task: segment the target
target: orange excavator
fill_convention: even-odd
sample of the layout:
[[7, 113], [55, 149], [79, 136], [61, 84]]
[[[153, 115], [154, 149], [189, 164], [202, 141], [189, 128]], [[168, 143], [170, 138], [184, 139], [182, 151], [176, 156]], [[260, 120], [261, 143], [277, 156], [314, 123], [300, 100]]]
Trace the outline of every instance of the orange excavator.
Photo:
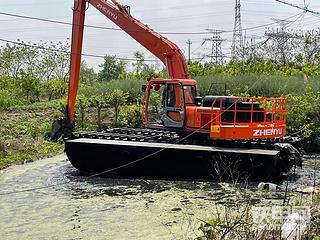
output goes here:
[[[71, 55], [68, 96], [65, 117], [54, 122], [53, 127], [52, 140], [64, 135], [65, 139], [65, 151], [72, 165], [83, 172], [92, 173], [107, 173], [121, 175], [159, 177], [209, 179], [217, 175], [229, 177], [233, 174], [239, 174], [253, 178], [266, 179], [278, 177], [283, 173], [287, 172], [295, 165], [301, 166], [301, 157], [299, 151], [292, 144], [297, 140], [286, 136], [286, 99], [282, 98], [218, 96], [211, 95], [200, 97], [196, 81], [191, 79], [184, 55], [177, 45], [134, 18], [131, 14], [129, 6], [122, 5], [116, 0], [74, 0]], [[74, 112], [79, 80], [84, 24], [87, 4], [92, 5], [129, 35], [162, 61], [166, 67], [168, 75], [167, 79], [149, 78], [142, 88], [144, 95], [142, 114], [144, 128], [114, 128], [99, 132], [73, 132], [75, 123]], [[155, 93], [162, 96], [161, 107], [156, 110], [152, 104]]]

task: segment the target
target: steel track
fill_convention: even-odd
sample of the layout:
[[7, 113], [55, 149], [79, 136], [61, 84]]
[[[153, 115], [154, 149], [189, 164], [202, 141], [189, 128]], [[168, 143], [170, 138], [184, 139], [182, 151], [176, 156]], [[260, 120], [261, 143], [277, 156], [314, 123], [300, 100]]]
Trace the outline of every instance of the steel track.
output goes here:
[[190, 132], [189, 135], [184, 134], [184, 135], [174, 131], [165, 130], [161, 130], [142, 128], [113, 128], [98, 132], [97, 131], [89, 132], [77, 132], [72, 134], [74, 135], [68, 139], [87, 138], [93, 139], [116, 140], [142, 142], [174, 143], [177, 144], [189, 144], [194, 145], [213, 146], [232, 147], [251, 148], [274, 149], [279, 149], [279, 143], [287, 143], [292, 145], [297, 148], [299, 148], [298, 144], [299, 144], [300, 139], [296, 137], [288, 137], [269, 139], [247, 140], [207, 140], [207, 136], [199, 138], [199, 135], [194, 135]]

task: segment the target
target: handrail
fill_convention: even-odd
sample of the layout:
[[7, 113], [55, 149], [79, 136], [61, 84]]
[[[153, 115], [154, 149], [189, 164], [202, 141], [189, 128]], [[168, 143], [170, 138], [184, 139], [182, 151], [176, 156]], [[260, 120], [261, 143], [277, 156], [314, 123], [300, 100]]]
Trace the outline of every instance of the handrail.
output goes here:
[[[219, 97], [215, 98], [211, 105], [211, 113], [212, 125], [217, 125], [221, 126], [225, 124], [228, 125], [238, 126], [245, 125], [262, 125], [286, 124], [286, 98], [278, 98], [256, 97], [243, 97], [227, 96], [225, 97]], [[224, 109], [223, 106], [223, 99], [235, 99], [230, 106]], [[249, 121], [241, 121], [239, 118], [238, 113], [247, 113], [251, 116], [248, 116]], [[242, 102], [250, 103], [250, 109], [241, 109], [239, 106], [240, 103], [239, 100]], [[254, 121], [255, 114], [263, 114], [260, 121]], [[230, 119], [223, 119], [223, 115], [229, 113], [233, 113], [233, 116], [230, 117]], [[259, 108], [255, 110], [254, 104], [259, 102]], [[219, 106], [214, 107], [217, 103], [219, 100]]]

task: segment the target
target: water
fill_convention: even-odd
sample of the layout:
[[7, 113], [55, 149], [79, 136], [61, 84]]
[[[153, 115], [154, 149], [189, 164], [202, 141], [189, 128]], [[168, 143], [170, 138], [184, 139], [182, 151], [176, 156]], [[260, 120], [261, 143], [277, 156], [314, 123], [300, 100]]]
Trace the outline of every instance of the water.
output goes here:
[[[90, 178], [80, 175], [68, 162], [65, 155], [60, 155], [53, 158], [41, 160], [23, 165], [10, 167], [0, 172], [0, 193], [12, 193], [0, 196], [0, 239], [158, 239], [193, 239], [202, 234], [198, 229], [203, 220], [209, 220], [219, 207], [231, 205], [238, 201], [252, 205], [268, 201], [281, 204], [283, 193], [276, 193], [260, 192], [256, 190], [257, 183], [252, 183], [244, 187], [224, 183], [181, 181], [147, 180], [100, 178]], [[289, 188], [313, 186], [314, 158], [310, 158], [306, 161], [304, 170], [297, 169], [297, 176], [289, 181]], [[36, 190], [17, 193], [12, 192], [38, 187]], [[285, 181], [280, 187], [285, 188]], [[319, 163], [320, 158], [315, 158]]]

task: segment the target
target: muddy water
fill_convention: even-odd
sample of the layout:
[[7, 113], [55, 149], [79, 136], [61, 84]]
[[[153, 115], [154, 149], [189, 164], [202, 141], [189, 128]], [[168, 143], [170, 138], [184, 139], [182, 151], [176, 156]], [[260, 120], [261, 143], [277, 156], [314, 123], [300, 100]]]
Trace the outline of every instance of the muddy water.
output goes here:
[[[257, 183], [251, 183], [245, 188], [224, 183], [180, 181], [146, 180], [99, 178], [90, 178], [80, 175], [69, 163], [63, 154], [53, 158], [41, 160], [21, 166], [13, 166], [0, 172], [0, 215], [0, 239], [193, 239], [201, 234], [198, 229], [202, 220], [208, 220], [218, 207], [232, 204], [236, 201], [241, 201], [251, 204], [258, 204], [264, 201], [282, 202], [283, 193], [272, 193], [260, 192], [256, 190]], [[318, 162], [318, 171], [320, 166], [320, 158], [310, 158], [306, 160], [304, 170], [297, 169], [297, 177], [289, 179], [289, 188], [309, 186], [313, 184], [314, 160]], [[36, 190], [17, 193], [13, 192], [36, 187]]]

